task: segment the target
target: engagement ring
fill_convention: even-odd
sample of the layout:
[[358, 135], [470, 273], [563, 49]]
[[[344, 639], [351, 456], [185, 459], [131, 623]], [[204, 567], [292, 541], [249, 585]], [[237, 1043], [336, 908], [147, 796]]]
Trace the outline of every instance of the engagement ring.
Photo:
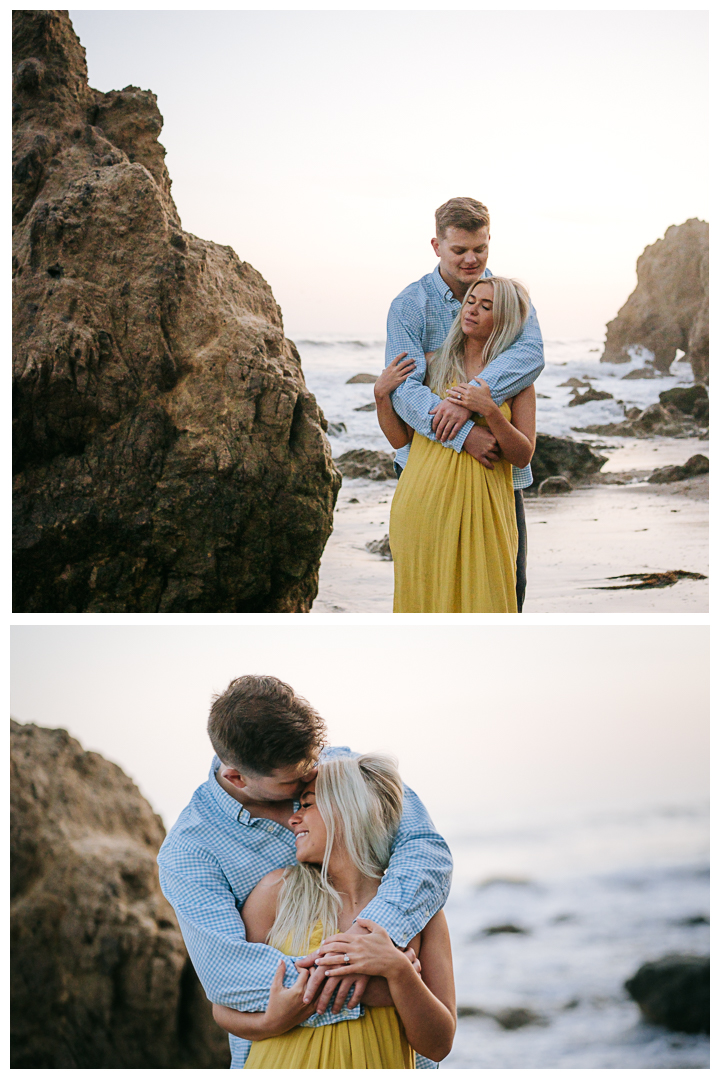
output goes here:
[[349, 965], [351, 961], [350, 960], [348, 953], [344, 954], [343, 962], [345, 965]]

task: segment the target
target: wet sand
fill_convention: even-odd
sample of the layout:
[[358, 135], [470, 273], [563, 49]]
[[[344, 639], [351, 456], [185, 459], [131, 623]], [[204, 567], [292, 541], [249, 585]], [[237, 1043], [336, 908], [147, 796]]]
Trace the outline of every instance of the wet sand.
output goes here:
[[[682, 580], [670, 587], [638, 590], [601, 588], [624, 583], [608, 580], [617, 575], [680, 570], [708, 575], [708, 477], [703, 476], [670, 484], [649, 484], [643, 479], [651, 468], [683, 463], [696, 452], [708, 455], [708, 443], [700, 440], [647, 439], [600, 451], [610, 458], [595, 482], [563, 495], [526, 497], [528, 532], [528, 587], [525, 608], [526, 613], [700, 613], [708, 611], [708, 581]], [[388, 531], [390, 507], [396, 481], [345, 480], [341, 489], [335, 515], [335, 526], [321, 562], [319, 593], [312, 612], [392, 613], [393, 564], [365, 550], [365, 543], [382, 538]]]

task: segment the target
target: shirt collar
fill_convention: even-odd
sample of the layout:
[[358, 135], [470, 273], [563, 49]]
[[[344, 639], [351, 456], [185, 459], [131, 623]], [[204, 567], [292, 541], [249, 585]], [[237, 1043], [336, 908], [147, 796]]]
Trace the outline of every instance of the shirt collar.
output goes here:
[[235, 799], [224, 790], [217, 780], [216, 773], [221, 764], [220, 759], [214, 755], [208, 778], [208, 789], [211, 797], [220, 811], [225, 815], [246, 825], [252, 820], [250, 814], [239, 801]]
[[[454, 301], [459, 304], [452, 291], [446, 284], [440, 273], [440, 268], [438, 263], [431, 275], [433, 283], [442, 300], [446, 302]], [[491, 272], [487, 266], [482, 276], [484, 278], [492, 276]]]
[[436, 289], [442, 300], [447, 302], [455, 299], [451, 289], [447, 286], [440, 273], [439, 262], [430, 276]]

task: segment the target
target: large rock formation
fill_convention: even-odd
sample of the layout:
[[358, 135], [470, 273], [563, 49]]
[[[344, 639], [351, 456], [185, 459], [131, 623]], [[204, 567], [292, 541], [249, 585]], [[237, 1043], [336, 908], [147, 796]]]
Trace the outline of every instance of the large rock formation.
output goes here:
[[188, 958], [174, 914], [160, 891], [155, 856], [164, 837], [162, 822], [121, 769], [94, 753], [87, 753], [65, 730], [11, 723], [11, 1067], [19, 1069], [226, 1068], [230, 1065], [227, 1038], [213, 1022], [210, 1008]]
[[597, 453], [585, 444], [566, 437], [559, 437], [538, 433], [532, 462], [533, 484], [531, 490], [536, 491], [547, 478], [563, 476], [571, 481], [581, 481], [599, 472], [608, 459], [604, 456]]
[[663, 373], [669, 370], [678, 349], [682, 350], [691, 364], [696, 382], [707, 383], [709, 350], [708, 293], [709, 226], [705, 221], [691, 219], [679, 226], [670, 226], [663, 238], [646, 248], [637, 263], [638, 285], [614, 320], [607, 324], [606, 344], [601, 360], [608, 362], [627, 362], [633, 346], [644, 347], [654, 354], [654, 366]]
[[264, 278], [227, 247], [201, 240], [181, 229], [158, 136], [163, 122], [153, 93], [132, 87], [104, 94], [88, 87], [84, 52], [64, 11], [14, 11], [13, 16], [14, 72], [14, 340], [16, 557], [14, 610], [33, 612], [307, 612], [317, 591], [319, 561], [330, 530], [339, 481], [323, 431], [325, 421], [304, 382], [297, 350], [284, 336], [280, 311]]

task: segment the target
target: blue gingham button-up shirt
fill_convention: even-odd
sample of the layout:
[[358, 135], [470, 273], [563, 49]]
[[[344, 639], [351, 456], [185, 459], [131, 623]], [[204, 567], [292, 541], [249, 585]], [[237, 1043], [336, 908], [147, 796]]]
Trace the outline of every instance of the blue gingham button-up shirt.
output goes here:
[[[208, 780], [198, 788], [165, 839], [158, 855], [161, 889], [175, 911], [190, 956], [209, 1001], [245, 1012], [266, 1011], [269, 990], [281, 953], [267, 944], [247, 942], [240, 910], [251, 891], [269, 871], [295, 863], [295, 838], [291, 830], [269, 819], [255, 818], [221, 787], [214, 775], [222, 763], [214, 756]], [[416, 794], [406, 787], [402, 818], [389, 865], [376, 895], [360, 915], [382, 925], [397, 945], [405, 946], [444, 904], [448, 896], [452, 870], [451, 854]], [[362, 1005], [335, 1015], [328, 1011], [305, 1022], [305, 1026], [319, 1026], [361, 1016]], [[229, 1035], [233, 1068], [243, 1068], [251, 1042]], [[285, 985], [292, 985], [298, 973], [291, 962], [286, 965]], [[347, 747], [325, 749], [323, 757], [353, 753]], [[437, 1064], [417, 1055], [417, 1068], [437, 1068]]]
[[[416, 361], [415, 371], [392, 393], [392, 404], [397, 414], [416, 431], [428, 438], [436, 440], [429, 411], [442, 400], [424, 384], [426, 369], [425, 353], [436, 351], [444, 341], [461, 306], [441, 276], [438, 264], [434, 271], [408, 286], [392, 302], [388, 315], [385, 363], [389, 364], [399, 353], [405, 352]], [[535, 309], [531, 306], [531, 312], [518, 339], [483, 370], [481, 376], [487, 382], [494, 401], [499, 405], [533, 383], [544, 367], [543, 343]], [[513, 487], [517, 489], [529, 487], [533, 483], [530, 465], [522, 469], [513, 467]], [[453, 439], [444, 444], [460, 452], [474, 421], [468, 420]], [[406, 465], [410, 447], [409, 443], [396, 453], [395, 463], [402, 468]], [[482, 277], [492, 277], [487, 268]]]

